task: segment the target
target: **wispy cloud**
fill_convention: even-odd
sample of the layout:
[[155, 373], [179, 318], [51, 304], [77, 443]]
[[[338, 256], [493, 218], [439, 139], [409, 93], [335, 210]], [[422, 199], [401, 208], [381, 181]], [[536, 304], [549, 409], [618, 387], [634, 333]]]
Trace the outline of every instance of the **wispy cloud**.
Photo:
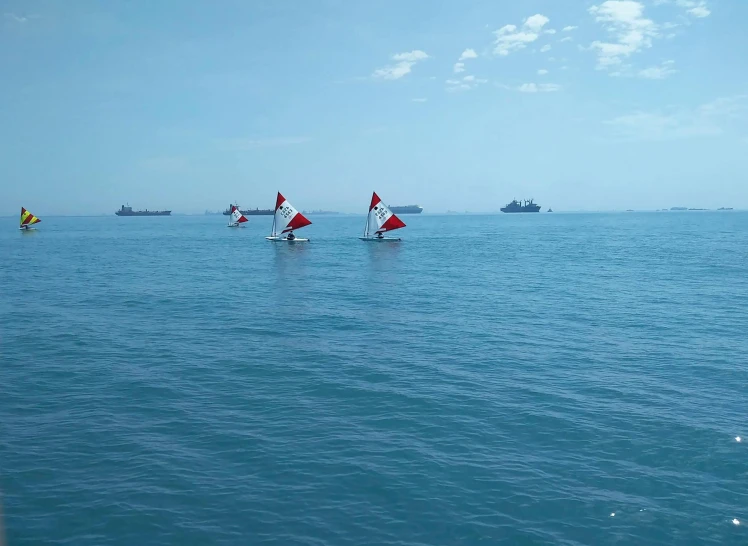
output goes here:
[[557, 84], [544, 83], [542, 84], [530, 83], [526, 83], [519, 86], [517, 90], [524, 93], [539, 93], [556, 92], [561, 90], [561, 86]]
[[30, 17], [26, 16], [23, 16], [12, 13], [4, 13], [4, 17], [8, 20], [23, 24], [24, 23], [28, 22], [28, 21]]
[[686, 9], [687, 13], [695, 17], [700, 18], [708, 17], [711, 13], [707, 6], [707, 2], [702, 0], [698, 1], [692, 0], [676, 0], [676, 4], [681, 7]]
[[565, 37], [558, 41], [561, 43], [568, 42], [573, 40], [573, 38], [566, 36], [568, 37]]
[[373, 72], [372, 77], [376, 79], [393, 80], [399, 79], [410, 73], [413, 66], [419, 62], [429, 58], [429, 55], [420, 50], [413, 50], [413, 51], [395, 54], [391, 59], [396, 63], [378, 69]]
[[579, 27], [575, 26], [567, 26], [562, 29], [563, 32], [570, 32], [575, 30]]
[[657, 25], [651, 20], [644, 17], [644, 4], [633, 0], [608, 0], [599, 5], [590, 7], [589, 12], [595, 16], [596, 22], [602, 24], [615, 41], [607, 42], [595, 41], [591, 44], [590, 48], [596, 51], [598, 56], [598, 69], [607, 69], [621, 64], [624, 59], [644, 49], [652, 46], [652, 39], [659, 36]]
[[427, 102], [428, 99], [426, 98], [414, 98], [413, 97], [412, 102], [421, 103], [423, 103]]
[[455, 63], [453, 68], [453, 72], [457, 74], [465, 71], [465, 63], [463, 62], [459, 62]]
[[672, 60], [662, 62], [661, 65], [647, 68], [639, 71], [637, 75], [641, 78], [657, 80], [665, 79], [671, 75], [676, 73], [677, 71], [674, 67], [675, 62]]
[[460, 79], [450, 79], [446, 80], [446, 90], [449, 92], [466, 91], [474, 89], [480, 85], [487, 83], [488, 80], [479, 78], [472, 75], [468, 75]]
[[640, 140], [665, 140], [695, 137], [705, 137], [721, 135], [725, 132], [725, 128], [732, 120], [742, 128], [748, 111], [748, 96], [743, 95], [728, 97], [723, 97], [689, 110], [685, 109], [662, 111], [636, 111], [632, 113], [620, 116], [606, 122], [613, 130], [616, 136], [627, 139]]
[[311, 141], [310, 137], [275, 137], [271, 138], [247, 138], [223, 139], [218, 142], [219, 148], [225, 151], [244, 151], [268, 147], [279, 147], [303, 144]]
[[540, 52], [547, 52], [551, 50], [552, 49], [551, 45], [547, 44], [540, 49]]
[[507, 56], [512, 52], [526, 48], [528, 44], [534, 42], [538, 39], [543, 28], [549, 21], [549, 18], [540, 14], [536, 14], [526, 19], [521, 28], [519, 28], [515, 25], [506, 25], [493, 33], [496, 37], [493, 53], [500, 56]]
[[537, 72], [537, 74], [543, 76], [541, 75], [546, 75], [548, 74], [548, 70], [546, 69], [539, 69]]

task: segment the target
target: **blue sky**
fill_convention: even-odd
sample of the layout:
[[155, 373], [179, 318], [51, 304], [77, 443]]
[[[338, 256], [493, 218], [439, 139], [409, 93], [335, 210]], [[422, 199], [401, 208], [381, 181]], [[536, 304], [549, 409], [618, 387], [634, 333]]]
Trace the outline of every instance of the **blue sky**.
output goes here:
[[494, 211], [514, 197], [530, 197], [555, 209], [598, 210], [669, 207], [675, 205], [748, 207], [748, 75], [746, 68], [748, 3], [741, 0], [537, 1], [329, 0], [110, 1], [0, 0], [0, 214], [14, 214], [24, 205], [37, 214], [111, 213], [121, 204], [191, 213], [223, 208], [234, 199], [244, 206], [272, 207], [277, 189], [299, 208], [365, 211], [373, 188], [390, 204], [419, 203], [429, 211]]

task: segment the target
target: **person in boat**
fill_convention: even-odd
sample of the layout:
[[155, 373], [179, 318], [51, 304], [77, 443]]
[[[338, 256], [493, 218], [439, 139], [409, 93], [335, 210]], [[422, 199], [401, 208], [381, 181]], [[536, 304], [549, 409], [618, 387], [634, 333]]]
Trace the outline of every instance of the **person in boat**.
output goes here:
[[383, 237], [383, 233], [381, 232], [377, 232], [377, 233], [376, 237], [380, 239], [384, 238]]
[[293, 232], [294, 231], [290, 231], [287, 236], [287, 240], [291, 241], [295, 240], [295, 236]]

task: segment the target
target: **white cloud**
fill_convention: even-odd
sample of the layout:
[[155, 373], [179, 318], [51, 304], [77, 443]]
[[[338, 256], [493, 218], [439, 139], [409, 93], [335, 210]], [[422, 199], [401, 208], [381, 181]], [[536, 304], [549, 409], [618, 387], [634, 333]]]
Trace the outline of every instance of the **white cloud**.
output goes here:
[[401, 53], [393, 55], [392, 59], [396, 61], [407, 62], [416, 62], [427, 59], [429, 56], [424, 52], [420, 50], [414, 50], [409, 52]]
[[473, 49], [469, 48], [463, 51], [459, 59], [457, 60], [462, 61], [463, 61], [467, 59], [474, 59], [478, 57], [478, 54]]
[[705, 137], [723, 134], [727, 129], [731, 121], [735, 121], [735, 127], [742, 131], [745, 114], [748, 110], [748, 95], [724, 97], [702, 105], [694, 109], [678, 109], [664, 112], [660, 111], [649, 112], [639, 111], [617, 117], [604, 123], [612, 127], [617, 136], [638, 140], [663, 140], [694, 137]]
[[711, 14], [710, 10], [703, 5], [701, 5], [688, 10], [688, 13], [696, 17], [701, 18], [707, 17]]
[[392, 80], [399, 79], [410, 73], [412, 68], [416, 63], [429, 58], [428, 54], [420, 50], [414, 50], [409, 52], [399, 53], [392, 56], [392, 60], [397, 63], [378, 69], [373, 72], [372, 77], [377, 79]]
[[695, 17], [700, 18], [708, 17], [711, 13], [707, 6], [707, 2], [703, 0], [698, 1], [694, 0], [676, 0], [676, 4], [680, 7], [685, 8], [687, 12], [691, 15]]
[[424, 103], [427, 102], [428, 99], [426, 98], [416, 98], [412, 99], [412, 102], [420, 103]]
[[546, 69], [539, 69], [537, 72], [538, 75], [544, 75], [548, 74], [548, 70]]
[[556, 34], [557, 31], [553, 29], [550, 29], [543, 32], [546, 34], [552, 35]]
[[445, 81], [447, 85], [446, 89], [448, 92], [467, 91], [475, 88], [482, 84], [486, 84], [488, 80], [479, 78], [472, 75], [466, 75], [461, 80], [457, 79], [449, 79]]
[[537, 14], [529, 17], [525, 20], [524, 26], [533, 31], [538, 32], [551, 20], [547, 17], [541, 14]]
[[28, 17], [22, 16], [17, 15], [13, 13], [5, 13], [4, 16], [8, 19], [12, 20], [18, 23], [24, 23], [28, 21]]
[[453, 69], [454, 73], [460, 73], [465, 71], [465, 63], [461, 62], [457, 62], [459, 63], [455, 63]]
[[565, 32], [569, 32], [577, 29], [579, 27], [575, 26], [567, 26], [562, 29]]
[[544, 46], [540, 49], [540, 52], [547, 52], [551, 50], [553, 48], [548, 44]]
[[544, 84], [526, 83], [519, 86], [517, 90], [524, 93], [554, 92], [561, 90], [561, 86], [557, 84]]
[[559, 41], [560, 43], [572, 41], [574, 39], [570, 37], [564, 37]]
[[677, 72], [677, 71], [674, 67], [674, 60], [669, 60], [664, 62], [659, 66], [649, 67], [638, 72], [639, 77], [647, 79], [664, 79]]
[[549, 22], [548, 18], [540, 14], [537, 14], [527, 18], [520, 29], [515, 25], [506, 25], [493, 33], [496, 37], [493, 53], [500, 56], [506, 56], [514, 51], [523, 49], [530, 43], [536, 41], [539, 37], [543, 27]]
[[602, 24], [616, 41], [610, 42], [594, 41], [589, 48], [596, 51], [598, 56], [598, 69], [607, 69], [621, 64], [623, 59], [652, 46], [652, 38], [659, 36], [657, 25], [651, 20], [644, 17], [644, 4], [633, 0], [608, 0], [599, 5], [590, 7], [589, 12], [595, 16], [597, 22]]

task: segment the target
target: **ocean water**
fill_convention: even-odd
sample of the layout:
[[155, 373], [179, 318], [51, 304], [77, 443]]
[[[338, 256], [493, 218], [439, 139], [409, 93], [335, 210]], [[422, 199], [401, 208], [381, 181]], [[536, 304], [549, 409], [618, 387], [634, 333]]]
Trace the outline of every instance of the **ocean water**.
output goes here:
[[247, 229], [227, 230], [224, 217], [118, 218], [44, 218], [36, 233], [18, 233], [15, 219], [0, 219], [0, 484], [8, 545], [398, 545], [748, 545], [748, 213], [550, 214], [482, 216], [405, 216], [402, 244], [359, 242], [364, 217], [318, 216], [300, 233], [313, 239], [308, 245], [265, 242], [271, 218], [251, 218]]

